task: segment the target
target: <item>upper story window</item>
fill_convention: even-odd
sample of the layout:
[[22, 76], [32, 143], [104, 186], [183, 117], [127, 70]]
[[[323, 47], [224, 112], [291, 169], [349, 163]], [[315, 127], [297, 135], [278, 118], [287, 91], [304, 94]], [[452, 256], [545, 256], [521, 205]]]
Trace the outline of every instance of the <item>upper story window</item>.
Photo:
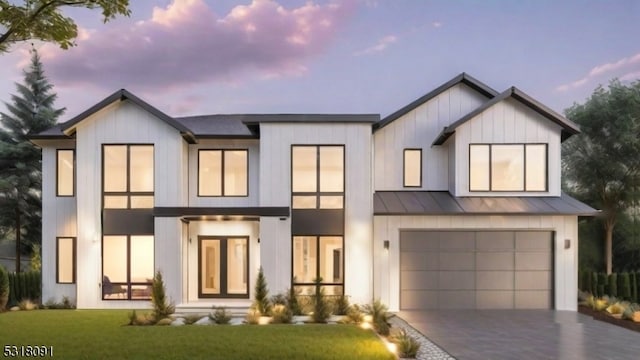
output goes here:
[[57, 181], [56, 195], [60, 197], [69, 197], [74, 196], [74, 191], [75, 187], [74, 180], [74, 150], [70, 149], [58, 149], [56, 152], [57, 171], [56, 175]]
[[297, 145], [292, 147], [292, 208], [297, 209], [344, 209], [344, 145], [325, 145], [319, 146]]
[[248, 150], [244, 149], [222, 149], [218, 150], [198, 150], [198, 196], [248, 196]]
[[404, 149], [403, 160], [403, 187], [422, 187], [422, 149]]
[[119, 209], [150, 208], [154, 207], [154, 145], [103, 145], [103, 208]]
[[471, 144], [469, 148], [469, 191], [547, 191], [547, 144]]

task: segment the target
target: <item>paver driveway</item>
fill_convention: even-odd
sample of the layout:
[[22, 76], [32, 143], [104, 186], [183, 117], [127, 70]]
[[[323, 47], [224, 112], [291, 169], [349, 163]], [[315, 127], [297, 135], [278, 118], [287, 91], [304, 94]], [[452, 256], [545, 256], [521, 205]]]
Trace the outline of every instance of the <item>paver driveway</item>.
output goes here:
[[434, 310], [432, 311], [401, 311], [398, 315], [431, 340], [459, 360], [476, 359], [577, 359], [629, 359], [640, 360], [640, 333], [598, 321], [576, 312], [540, 310]]

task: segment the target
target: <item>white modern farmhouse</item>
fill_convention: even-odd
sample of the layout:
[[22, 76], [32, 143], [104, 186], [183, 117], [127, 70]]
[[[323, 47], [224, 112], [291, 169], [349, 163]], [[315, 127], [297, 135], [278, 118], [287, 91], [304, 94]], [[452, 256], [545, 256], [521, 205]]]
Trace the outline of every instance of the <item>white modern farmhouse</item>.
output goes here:
[[312, 291], [315, 278], [321, 278], [327, 294], [346, 294], [354, 303], [367, 303], [378, 297], [393, 310], [461, 308], [472, 309], [534, 308], [576, 310], [578, 247], [577, 217], [595, 215], [595, 210], [561, 193], [561, 142], [580, 131], [576, 125], [515, 88], [499, 93], [464, 73], [385, 118], [370, 114], [341, 115], [301, 114], [217, 115], [170, 117], [124, 89], [118, 91], [76, 117], [32, 138], [43, 150], [43, 300], [68, 296], [81, 308], [136, 308], [149, 306], [150, 282], [156, 269], [162, 270], [169, 295], [181, 309], [206, 309], [218, 305], [241, 308], [250, 306], [257, 270], [262, 266], [272, 294], [296, 286], [303, 294]]

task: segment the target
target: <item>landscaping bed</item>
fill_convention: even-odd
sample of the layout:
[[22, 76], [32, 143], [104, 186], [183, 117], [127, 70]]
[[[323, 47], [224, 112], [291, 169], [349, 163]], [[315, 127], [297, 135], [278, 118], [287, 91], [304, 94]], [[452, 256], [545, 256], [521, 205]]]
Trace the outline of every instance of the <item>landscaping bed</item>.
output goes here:
[[601, 311], [597, 311], [588, 307], [584, 305], [579, 305], [578, 312], [592, 317], [593, 319], [606, 322], [615, 325], [628, 329], [633, 331], [640, 332], [640, 323], [638, 323], [624, 319], [614, 317], [606, 312]]

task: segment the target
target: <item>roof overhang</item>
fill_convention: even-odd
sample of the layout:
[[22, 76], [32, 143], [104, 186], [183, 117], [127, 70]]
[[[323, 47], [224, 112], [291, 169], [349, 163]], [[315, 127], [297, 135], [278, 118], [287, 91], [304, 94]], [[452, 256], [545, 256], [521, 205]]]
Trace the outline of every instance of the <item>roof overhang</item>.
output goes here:
[[177, 217], [193, 219], [235, 219], [251, 217], [276, 217], [285, 218], [290, 216], [290, 207], [155, 207], [152, 214], [156, 217]]

